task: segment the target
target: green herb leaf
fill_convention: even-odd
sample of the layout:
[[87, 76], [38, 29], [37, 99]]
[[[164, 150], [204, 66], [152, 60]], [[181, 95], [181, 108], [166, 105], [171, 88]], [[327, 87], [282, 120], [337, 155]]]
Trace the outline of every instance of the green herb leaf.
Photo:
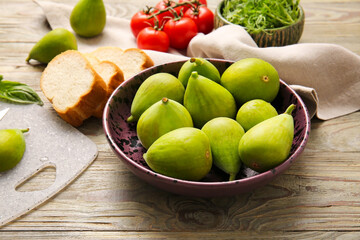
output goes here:
[[297, 21], [300, 15], [299, 2], [301, 0], [225, 0], [223, 5], [222, 12], [223, 17], [232, 23], [240, 25], [246, 28], [249, 33], [257, 33], [271, 29], [290, 25]]
[[28, 104], [35, 103], [41, 106], [43, 105], [43, 103], [41, 99], [35, 91], [27, 85], [22, 83], [15, 82], [9, 81], [2, 81], [3, 77], [4, 76], [0, 75], [0, 100], [12, 102], [22, 104]]

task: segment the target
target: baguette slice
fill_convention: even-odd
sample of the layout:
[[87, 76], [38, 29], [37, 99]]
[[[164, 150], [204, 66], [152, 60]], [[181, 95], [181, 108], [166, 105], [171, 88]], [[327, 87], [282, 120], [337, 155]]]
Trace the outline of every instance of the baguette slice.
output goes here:
[[96, 118], [101, 118], [103, 113], [104, 108], [108, 99], [112, 93], [124, 80], [124, 76], [122, 71], [118, 66], [113, 63], [109, 61], [101, 61], [91, 54], [88, 53], [84, 53], [85, 57], [87, 58], [94, 69], [102, 78], [106, 85], [107, 92], [106, 97], [101, 105], [100, 103], [94, 112], [93, 116], [98, 117]]
[[112, 62], [118, 66], [123, 72], [125, 81], [145, 69], [154, 65], [153, 60], [143, 51], [137, 48], [131, 48], [124, 50], [118, 47], [100, 47], [90, 53], [101, 61], [108, 61]]
[[107, 92], [105, 83], [101, 77], [96, 72], [83, 54], [75, 50], [68, 50], [56, 56], [53, 60], [49, 62], [42, 74], [40, 82], [40, 86], [44, 94], [51, 103], [54, 109], [59, 115], [63, 119], [74, 127], [80, 126], [83, 122], [85, 120], [94, 114], [95, 109], [102, 103], [106, 97]]

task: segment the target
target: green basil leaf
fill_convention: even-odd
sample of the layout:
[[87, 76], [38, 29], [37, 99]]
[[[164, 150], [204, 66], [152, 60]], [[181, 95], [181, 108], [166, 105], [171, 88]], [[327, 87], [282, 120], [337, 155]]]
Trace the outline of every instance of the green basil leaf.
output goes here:
[[43, 103], [41, 99], [35, 91], [27, 85], [22, 83], [10, 81], [4, 81], [2, 80], [3, 78], [1, 74], [0, 76], [0, 100], [16, 103], [23, 104], [30, 104], [35, 103], [41, 106], [43, 105]]

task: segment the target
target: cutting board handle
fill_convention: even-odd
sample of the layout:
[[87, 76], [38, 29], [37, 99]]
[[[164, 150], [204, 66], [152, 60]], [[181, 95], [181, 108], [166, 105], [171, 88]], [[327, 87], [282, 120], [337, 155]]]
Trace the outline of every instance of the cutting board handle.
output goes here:
[[[7, 114], [0, 122], [0, 128], [4, 129], [11, 128], [30, 128], [30, 131], [25, 134], [26, 148], [24, 155], [20, 163], [14, 168], [0, 174], [0, 227], [33, 209], [53, 196], [69, 184], [87, 168], [96, 158], [98, 154], [98, 150], [96, 144], [79, 131], [68, 124], [58, 117], [54, 111], [50, 111], [37, 105], [21, 105], [1, 103], [0, 107], [9, 107], [10, 109]], [[16, 191], [17, 187], [39, 173], [46, 167], [53, 167], [57, 170], [54, 182], [44, 189], [33, 191]]]

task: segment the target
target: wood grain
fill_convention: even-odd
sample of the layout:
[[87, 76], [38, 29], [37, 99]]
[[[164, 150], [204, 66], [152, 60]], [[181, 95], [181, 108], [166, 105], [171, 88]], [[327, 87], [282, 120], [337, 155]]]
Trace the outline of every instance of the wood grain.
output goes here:
[[[78, 129], [85, 134], [96, 143], [99, 149], [99, 155], [95, 162], [77, 179], [68, 187], [51, 199], [26, 215], [0, 229], [0, 239], [251, 239], [360, 239], [360, 111], [328, 121], [313, 119], [310, 138], [305, 150], [290, 169], [265, 186], [249, 193], [233, 197], [205, 199], [173, 195], [157, 189], [138, 179], [116, 157], [107, 143], [102, 129], [101, 120], [91, 119]], [[41, 92], [39, 86], [39, 80], [44, 66], [26, 64], [25, 58], [32, 47], [49, 29], [42, 11], [34, 2], [27, 0], [18, 0], [10, 1], [0, 0], [0, 7], [3, 11], [0, 17], [0, 72], [6, 79], [27, 83], [37, 91], [45, 102], [45, 108], [53, 111]], [[306, 13], [305, 28], [300, 43], [314, 42], [339, 44], [360, 55], [360, 0], [302, 0], [302, 5]], [[156, 1], [105, 0], [107, 10], [110, 15], [130, 19], [132, 14], [146, 5], [155, 5]], [[40, 177], [28, 182], [25, 190], [32, 190], [52, 182], [53, 170], [47, 169]], [[214, 10], [219, 0], [208, 0], [209, 6]], [[76, 0], [54, 0], [74, 5]]]

